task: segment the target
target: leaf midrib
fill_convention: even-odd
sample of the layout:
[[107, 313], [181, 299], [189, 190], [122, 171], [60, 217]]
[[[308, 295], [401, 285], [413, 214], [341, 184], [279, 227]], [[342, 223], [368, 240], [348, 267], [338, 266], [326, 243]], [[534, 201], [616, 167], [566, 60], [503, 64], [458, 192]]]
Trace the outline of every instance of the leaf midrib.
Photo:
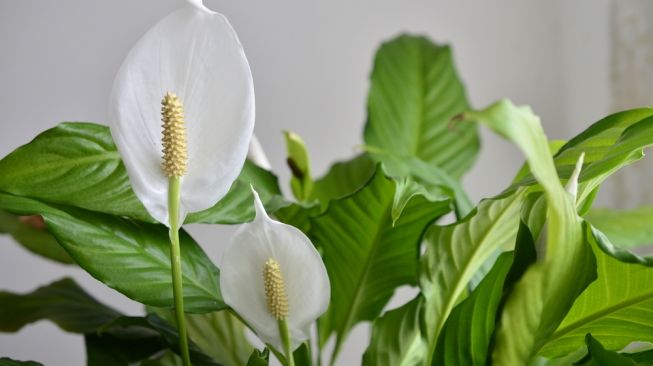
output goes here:
[[547, 343], [548, 344], [575, 330], [593, 322], [599, 320], [619, 311], [646, 301], [653, 299], [653, 289], [649, 290], [640, 295], [625, 301], [618, 302], [602, 310], [590, 313], [590, 315], [584, 317], [568, 325], [557, 330], [551, 337]]

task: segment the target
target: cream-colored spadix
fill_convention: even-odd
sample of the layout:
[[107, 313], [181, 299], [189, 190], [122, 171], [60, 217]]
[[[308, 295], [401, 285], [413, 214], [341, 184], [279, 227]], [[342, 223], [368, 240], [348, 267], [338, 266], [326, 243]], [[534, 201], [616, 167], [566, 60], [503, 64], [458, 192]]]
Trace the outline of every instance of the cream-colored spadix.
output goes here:
[[251, 73], [242, 47], [232, 27], [223, 15], [208, 10], [200, 0], [190, 1], [160, 21], [142, 37], [129, 53], [116, 76], [110, 102], [111, 133], [125, 164], [133, 189], [148, 211], [159, 222], [168, 224], [168, 177], [162, 165], [162, 119], [161, 102], [168, 93], [176, 95], [183, 108], [187, 153], [186, 164], [181, 181], [180, 223], [187, 213], [199, 211], [212, 206], [225, 195], [242, 168], [248, 149], [254, 126], [254, 93]]
[[281, 350], [278, 321], [283, 319], [287, 322], [293, 349], [298, 347], [309, 338], [310, 325], [327, 309], [330, 298], [330, 284], [325, 267], [319, 254], [310, 241], [301, 231], [294, 227], [273, 220], [268, 217], [258, 195], [254, 191], [256, 212], [255, 221], [241, 225], [223, 254], [220, 284], [224, 300], [231, 307], [250, 325], [262, 341]]

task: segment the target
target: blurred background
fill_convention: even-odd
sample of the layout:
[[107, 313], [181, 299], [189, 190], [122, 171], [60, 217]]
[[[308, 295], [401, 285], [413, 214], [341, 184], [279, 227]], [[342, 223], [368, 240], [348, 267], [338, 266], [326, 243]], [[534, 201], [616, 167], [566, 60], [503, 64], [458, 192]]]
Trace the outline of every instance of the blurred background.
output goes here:
[[[207, 7], [225, 14], [237, 31], [251, 65], [255, 84], [257, 108], [256, 133], [284, 187], [289, 180], [282, 130], [292, 130], [303, 137], [309, 149], [315, 175], [322, 175], [333, 161], [351, 157], [362, 140], [368, 80], [374, 53], [381, 42], [403, 32], [425, 34], [435, 41], [452, 44], [457, 67], [473, 105], [480, 108], [502, 97], [531, 106], [541, 118], [550, 139], [568, 139], [611, 111], [653, 104], [653, 2], [646, 0], [611, 0], [542, 1], [506, 0], [484, 1], [436, 0], [341, 0], [319, 1], [294, 0], [256, 1], [204, 0]], [[81, 0], [0, 0], [0, 157], [62, 121], [87, 121], [106, 123], [108, 97], [114, 75], [129, 49], [150, 26], [176, 8], [183, 0], [134, 1], [130, 0], [95, 1]], [[74, 278], [97, 298], [130, 314], [140, 314], [141, 306], [99, 283], [81, 270], [42, 260], [4, 237], [0, 237], [0, 289], [23, 293], [67, 275]], [[49, 322], [29, 325], [16, 334], [0, 334], [0, 356], [40, 361], [48, 365], [82, 365], [85, 361], [82, 337], [64, 333]], [[482, 129], [482, 149], [475, 167], [465, 176], [464, 186], [475, 200], [500, 193], [523, 162], [521, 154], [510, 145]], [[600, 203], [625, 208], [640, 203], [653, 203], [652, 191], [643, 183], [653, 181], [653, 163], [628, 168], [601, 191]], [[219, 263], [221, 250], [233, 228], [195, 225], [189, 229], [215, 262]], [[339, 365], [358, 364], [369, 334], [366, 324], [355, 327], [339, 359]], [[409, 289], [403, 289], [392, 301], [392, 307], [401, 303]]]

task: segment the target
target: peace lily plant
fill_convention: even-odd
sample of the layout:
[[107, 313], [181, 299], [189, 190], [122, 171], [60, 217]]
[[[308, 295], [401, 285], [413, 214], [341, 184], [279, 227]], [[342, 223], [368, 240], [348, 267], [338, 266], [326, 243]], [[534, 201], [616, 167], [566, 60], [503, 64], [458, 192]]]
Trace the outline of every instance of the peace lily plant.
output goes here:
[[[653, 363], [653, 260], [643, 254], [652, 237], [653, 208], [645, 206], [628, 211], [592, 207], [602, 184], [611, 174], [641, 159], [645, 148], [653, 143], [653, 108], [632, 109], [607, 116], [566, 142], [547, 140], [541, 122], [531, 109], [503, 100], [481, 109], [472, 108], [453, 64], [452, 49], [421, 36], [402, 35], [384, 43], [377, 52], [372, 70], [362, 148], [353, 158], [335, 163], [324, 176], [314, 179], [308, 149], [298, 133], [284, 132], [292, 198], [284, 195], [257, 141], [253, 138], [254, 96], [252, 77], [242, 47], [225, 17], [191, 0], [153, 26], [130, 51], [118, 73], [110, 100], [109, 125], [66, 121], [46, 131], [0, 160], [0, 231], [42, 258], [81, 268], [100, 282], [144, 306], [144, 316], [128, 316], [93, 298], [68, 277], [24, 293], [0, 292], [0, 331], [16, 332], [34, 321], [49, 320], [65, 331], [83, 335], [88, 365], [350, 365], [644, 365]], [[517, 145], [526, 159], [505, 190], [475, 203], [459, 182], [474, 163], [480, 149], [479, 124]], [[218, 237], [201, 245], [181, 226], [192, 223], [240, 225], [233, 237]], [[371, 334], [361, 360], [348, 358], [341, 352], [354, 326], [368, 322]], [[16, 361], [29, 356], [14, 353], [0, 359], [0, 365], [49, 364], [49, 360]], [[219, 269], [201, 248], [211, 245], [224, 246]], [[413, 286], [415, 297], [388, 305], [396, 289]]]

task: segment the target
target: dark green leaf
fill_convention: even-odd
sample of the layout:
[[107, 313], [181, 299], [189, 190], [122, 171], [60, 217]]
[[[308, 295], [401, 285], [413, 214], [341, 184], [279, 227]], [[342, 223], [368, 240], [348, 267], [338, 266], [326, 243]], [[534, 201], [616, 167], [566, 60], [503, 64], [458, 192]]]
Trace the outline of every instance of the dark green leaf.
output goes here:
[[3, 357], [1, 358], [0, 359], [0, 366], [43, 366], [42, 364], [34, 361], [20, 361], [11, 359], [9, 358]]
[[255, 350], [253, 351], [248, 360], [247, 365], [248, 366], [267, 366], [269, 363], [269, 349], [265, 348], [263, 351]]
[[18, 216], [12, 215], [6, 212], [0, 211], [0, 231], [8, 234], [12, 236], [14, 240], [33, 253], [60, 263], [69, 264], [75, 263], [72, 259], [47, 230], [41, 216]]
[[420, 314], [422, 310], [423, 302], [422, 296], [418, 296], [409, 302], [398, 308], [387, 312], [381, 317], [374, 320], [372, 327], [372, 334], [369, 346], [363, 356], [363, 365], [370, 366], [410, 366], [422, 364], [426, 354], [426, 345], [420, 330]]
[[88, 366], [129, 366], [136, 362], [144, 360], [167, 348], [161, 337], [155, 332], [145, 332], [141, 331], [137, 333], [131, 334], [124, 330], [120, 336], [114, 336], [110, 334], [85, 334], [85, 343]]
[[472, 166], [479, 148], [476, 124], [468, 124], [452, 126], [450, 122], [452, 117], [468, 109], [469, 105], [461, 82], [454, 67], [450, 48], [446, 46], [439, 46], [424, 37], [404, 35], [383, 44], [376, 54], [368, 101], [368, 119], [364, 135], [366, 144], [390, 152], [401, 158], [408, 157], [415, 157], [440, 168], [457, 179]]
[[[141, 222], [74, 208], [45, 204], [37, 200], [0, 193], [0, 209], [20, 214], [39, 214], [43, 216], [49, 230], [77, 263], [94, 277], [129, 297], [144, 304], [161, 307], [172, 307], [173, 301], [170, 266], [168, 229], [162, 225], [149, 224]], [[190, 312], [204, 312], [218, 310], [225, 307], [219, 289], [219, 271], [198, 245], [183, 229], [180, 233], [185, 309]]]
[[304, 343], [293, 352], [293, 358], [296, 366], [312, 366], [312, 361], [311, 357], [312, 357], [310, 348], [308, 343]]
[[359, 322], [376, 318], [397, 287], [406, 284], [416, 284], [419, 244], [424, 230], [437, 218], [449, 211], [450, 200], [442, 199], [433, 201], [410, 187], [415, 183], [396, 182], [384, 176], [380, 168], [366, 186], [348, 197], [332, 202], [325, 214], [311, 220], [310, 234], [317, 246], [323, 250], [324, 260], [331, 282], [332, 300], [329, 309], [320, 322], [320, 341], [322, 345], [333, 332], [337, 337], [334, 354], [338, 353], [340, 345], [352, 327]]
[[66, 331], [78, 333], [86, 333], [93, 332], [102, 325], [120, 316], [118, 312], [96, 301], [82, 289], [72, 279], [62, 279], [24, 295], [5, 292], [0, 292], [0, 331], [7, 332], [16, 332], [26, 325], [41, 320], [50, 320]]
[[653, 365], [653, 358], [646, 360], [652, 362], [636, 361], [627, 354], [622, 354], [612, 351], [607, 350], [595, 339], [588, 333], [585, 339], [588, 349], [588, 353], [587, 357], [575, 364], [577, 365], [592, 366], [649, 366]]

